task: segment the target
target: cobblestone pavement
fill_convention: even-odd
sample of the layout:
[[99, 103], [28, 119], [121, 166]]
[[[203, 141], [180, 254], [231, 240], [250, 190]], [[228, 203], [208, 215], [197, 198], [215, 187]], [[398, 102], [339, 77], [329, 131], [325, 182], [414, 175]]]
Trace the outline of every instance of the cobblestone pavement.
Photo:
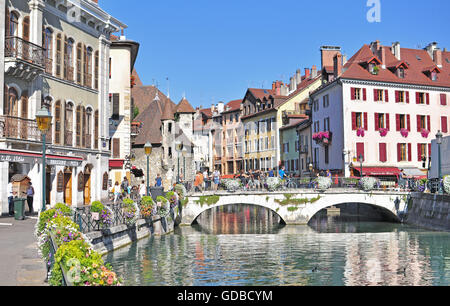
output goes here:
[[45, 282], [46, 274], [46, 269], [45, 264], [38, 254], [37, 247], [37, 242], [34, 233], [34, 228], [37, 221], [37, 216], [32, 217], [28, 217], [23, 221], [16, 220], [12, 217], [4, 217], [0, 218], [0, 286], [48, 286]]

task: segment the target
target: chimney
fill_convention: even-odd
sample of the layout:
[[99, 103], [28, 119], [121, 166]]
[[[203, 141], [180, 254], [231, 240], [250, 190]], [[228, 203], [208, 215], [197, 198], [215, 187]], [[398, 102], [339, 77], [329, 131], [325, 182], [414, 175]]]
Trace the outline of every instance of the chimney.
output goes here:
[[442, 68], [442, 52], [439, 48], [435, 50], [433, 55], [433, 59], [438, 68]]
[[433, 60], [434, 62], [434, 52], [437, 48], [438, 50], [437, 45], [438, 45], [437, 42], [433, 42], [429, 44], [425, 49], [429, 54], [429, 55]]
[[321, 54], [321, 58], [322, 70], [326, 67], [333, 67], [333, 59], [336, 54], [341, 54], [341, 47], [337, 46], [323, 46], [320, 48]]
[[312, 67], [311, 74], [311, 78], [313, 79], [317, 77], [317, 68], [314, 64]]
[[284, 84], [282, 82], [280, 90], [280, 95], [285, 96], [289, 95], [288, 94], [288, 87]]
[[305, 79], [308, 79], [310, 76], [310, 69], [309, 68], [305, 68]]
[[299, 69], [297, 69], [296, 74], [296, 83], [297, 85], [301, 83], [301, 70]]
[[380, 42], [381, 41], [377, 40], [376, 41], [371, 43], [370, 46], [370, 50], [371, 48], [372, 53], [377, 54], [381, 47]]
[[276, 81], [275, 84], [275, 95], [280, 95], [281, 93], [281, 86], [282, 82], [280, 81]]
[[382, 69], [386, 69], [386, 51], [384, 47], [381, 47], [380, 54], [380, 60], [382, 64], [381, 65]]
[[396, 43], [393, 43], [392, 47], [392, 51], [393, 55], [398, 59], [396, 60], [401, 60], [401, 52], [400, 43], [398, 42], [394, 42]]
[[337, 79], [342, 73], [342, 55], [340, 54], [336, 54], [333, 59], [334, 65], [333, 64], [334, 78]]
[[297, 89], [296, 76], [294, 76], [290, 78], [289, 91], [292, 92], [296, 90]]
[[342, 66], [345, 66], [347, 62], [347, 55], [344, 54], [342, 57]]

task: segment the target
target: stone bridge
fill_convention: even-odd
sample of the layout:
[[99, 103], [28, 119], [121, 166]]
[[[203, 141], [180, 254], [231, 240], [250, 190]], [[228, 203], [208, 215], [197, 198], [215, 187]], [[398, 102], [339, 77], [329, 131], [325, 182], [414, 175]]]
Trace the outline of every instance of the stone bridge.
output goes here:
[[381, 212], [385, 213], [392, 219], [400, 221], [398, 213], [404, 210], [409, 193], [391, 190], [392, 191], [379, 191], [365, 192], [361, 190], [349, 189], [345, 189], [339, 190], [334, 189], [323, 192], [319, 192], [312, 190], [301, 190], [282, 192], [239, 192], [235, 193], [223, 192], [215, 192], [195, 193], [188, 196], [188, 201], [183, 207], [181, 225], [191, 225], [203, 212], [216, 207], [237, 204], [247, 204], [261, 206], [276, 212], [287, 225], [302, 224], [308, 224], [312, 217], [322, 210], [328, 208], [337, 206], [343, 204], [364, 204], [369, 205]]

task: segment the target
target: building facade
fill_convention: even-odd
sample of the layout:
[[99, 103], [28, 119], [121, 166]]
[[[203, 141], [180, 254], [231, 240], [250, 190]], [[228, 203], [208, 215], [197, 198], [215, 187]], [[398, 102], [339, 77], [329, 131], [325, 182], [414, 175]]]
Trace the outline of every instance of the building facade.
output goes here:
[[[25, 175], [30, 178], [35, 190], [34, 210], [42, 207], [42, 189], [46, 192], [46, 205], [62, 202], [75, 206], [89, 204], [93, 201], [107, 199], [108, 164], [110, 153], [108, 145], [109, 135], [108, 71], [111, 33], [118, 31], [126, 26], [101, 9], [96, 1], [80, 0], [76, 5], [70, 1], [8, 0], [0, 9], [0, 16], [5, 20], [1, 44], [3, 54], [0, 74], [4, 84], [2, 88], [4, 100], [0, 105], [1, 125], [0, 145], [1, 149], [0, 179], [4, 182], [9, 181], [15, 174]], [[47, 108], [52, 115], [52, 125], [47, 134], [47, 168], [42, 170], [42, 138], [35, 122], [35, 113], [43, 107]], [[0, 189], [2, 212], [8, 211], [6, 183]], [[42, 186], [42, 177], [44, 170], [46, 174], [46, 187]]]
[[110, 146], [112, 155], [109, 161], [109, 166], [110, 186], [117, 182], [121, 183], [124, 177], [131, 181], [131, 124], [134, 114], [134, 107], [132, 102], [131, 89], [135, 85], [132, 74], [139, 48], [139, 44], [128, 39], [122, 34], [120, 37], [112, 37], [112, 41], [110, 49], [109, 99], [110, 107], [109, 135], [110, 139]]
[[[449, 73], [450, 65], [450, 53], [439, 49], [435, 42], [422, 49], [401, 48], [399, 43], [395, 43], [391, 46], [382, 46], [378, 40], [368, 45], [364, 45], [348, 62], [343, 59], [341, 54], [335, 50], [322, 49], [322, 58], [333, 76], [311, 95], [313, 146], [314, 169], [321, 170], [331, 169], [346, 176], [360, 176], [361, 161], [363, 166], [363, 175], [372, 175], [396, 177], [401, 169], [411, 176], [425, 176], [431, 156], [431, 141], [440, 129], [445, 136], [449, 135], [448, 122], [450, 115], [449, 99], [450, 83]], [[333, 52], [332, 56], [327, 55], [326, 52]]]

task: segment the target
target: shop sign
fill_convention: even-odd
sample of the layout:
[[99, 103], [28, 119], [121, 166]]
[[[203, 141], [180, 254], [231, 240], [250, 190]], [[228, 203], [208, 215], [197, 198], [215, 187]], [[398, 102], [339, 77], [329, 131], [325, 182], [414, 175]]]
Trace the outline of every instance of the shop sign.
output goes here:
[[68, 160], [54, 159], [48, 159], [46, 163], [52, 166], [56, 166], [73, 167], [77, 167], [81, 166], [82, 163], [79, 161]]
[[36, 158], [22, 156], [20, 155], [1, 154], [0, 155], [0, 161], [2, 162], [6, 162], [25, 163], [33, 163], [35, 159]]

